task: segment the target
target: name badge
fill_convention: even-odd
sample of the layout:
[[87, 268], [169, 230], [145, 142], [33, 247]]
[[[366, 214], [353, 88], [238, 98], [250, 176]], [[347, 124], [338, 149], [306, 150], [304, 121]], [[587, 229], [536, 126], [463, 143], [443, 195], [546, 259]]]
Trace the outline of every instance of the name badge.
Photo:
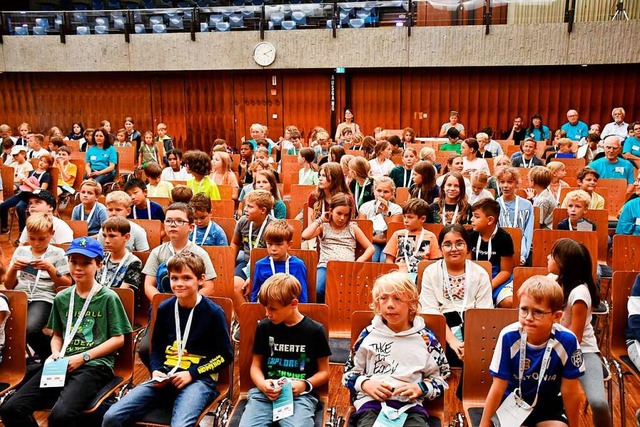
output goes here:
[[372, 427], [403, 427], [408, 415], [406, 412], [401, 412], [392, 408], [388, 407], [383, 407], [381, 410]]
[[379, 232], [383, 232], [387, 230], [388, 229], [387, 224], [382, 214], [378, 214], [372, 219], [373, 225], [373, 230]]
[[640, 150], [640, 147], [638, 146], [634, 146], [636, 145], [632, 146], [632, 150]]
[[636, 225], [640, 226], [640, 218], [636, 218], [635, 221], [635, 225]]
[[65, 358], [61, 358], [56, 360], [51, 359], [47, 359], [44, 364], [41, 376], [40, 388], [52, 388], [63, 387], [65, 383], [69, 359]]
[[451, 330], [451, 331], [456, 338], [460, 341], [463, 342], [463, 335], [461, 325], [457, 325], [459, 326], [452, 327]]
[[292, 416], [294, 412], [294, 406], [292, 389], [292, 385], [290, 381], [286, 380], [281, 386], [281, 391], [277, 399], [273, 403], [273, 421], [275, 422], [288, 417]]
[[516, 393], [520, 391], [516, 389], [505, 399], [496, 412], [496, 415], [499, 421], [497, 425], [504, 426], [521, 426], [534, 409]]
[[614, 171], [617, 173], [623, 174], [624, 172], [624, 168], [622, 167], [615, 167]]
[[587, 221], [580, 221], [582, 222], [578, 222], [576, 229], [578, 231], [593, 231], [593, 225]]
[[93, 155], [91, 157], [90, 155], [90, 160], [97, 160], [97, 156]]

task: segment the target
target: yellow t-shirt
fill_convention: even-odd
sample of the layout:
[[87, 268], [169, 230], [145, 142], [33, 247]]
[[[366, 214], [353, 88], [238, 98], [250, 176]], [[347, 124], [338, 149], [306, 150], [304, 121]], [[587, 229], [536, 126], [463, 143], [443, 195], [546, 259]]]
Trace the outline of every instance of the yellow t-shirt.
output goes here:
[[208, 195], [211, 200], [221, 200], [220, 192], [216, 184], [210, 180], [209, 176], [205, 176], [201, 181], [197, 182], [194, 178], [187, 180], [186, 185], [191, 188], [194, 194], [201, 193]]
[[73, 163], [69, 162], [64, 168], [65, 172], [69, 178], [68, 180], [64, 181], [62, 173], [59, 173], [58, 186], [62, 186], [66, 185], [73, 186], [75, 179], [77, 175], [77, 165]]

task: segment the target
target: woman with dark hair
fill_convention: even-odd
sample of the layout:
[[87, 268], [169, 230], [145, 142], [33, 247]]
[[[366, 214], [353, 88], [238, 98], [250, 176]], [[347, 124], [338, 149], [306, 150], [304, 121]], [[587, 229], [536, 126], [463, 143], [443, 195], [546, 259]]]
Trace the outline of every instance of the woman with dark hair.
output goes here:
[[446, 319], [446, 327], [447, 357], [452, 366], [461, 366], [465, 354], [463, 341], [464, 321], [464, 312], [470, 308], [493, 308], [491, 280], [485, 269], [467, 258], [470, 250], [470, 240], [468, 231], [460, 224], [451, 224], [444, 227], [437, 238], [444, 258], [427, 266], [423, 274], [420, 298], [420, 304], [422, 312], [432, 314], [443, 314]]
[[537, 141], [543, 141], [546, 143], [548, 143], [550, 136], [550, 131], [548, 127], [542, 123], [542, 117], [538, 114], [534, 114], [531, 119], [530, 124], [526, 131], [526, 136], [534, 139]]
[[66, 139], [73, 140], [81, 140], [84, 136], [84, 129], [81, 122], [74, 122], [72, 125], [71, 131], [66, 137]]
[[336, 130], [334, 141], [338, 142], [342, 136], [342, 133], [345, 128], [351, 128], [353, 134], [360, 133], [360, 127], [354, 121], [354, 116], [350, 108], [345, 108], [344, 113], [344, 117], [345, 121], [339, 124]]
[[114, 180], [115, 176], [115, 167], [118, 161], [116, 149], [111, 144], [111, 138], [107, 131], [103, 128], [99, 128], [94, 131], [93, 136], [93, 144], [87, 149], [86, 156], [85, 179], [92, 178], [103, 185]]

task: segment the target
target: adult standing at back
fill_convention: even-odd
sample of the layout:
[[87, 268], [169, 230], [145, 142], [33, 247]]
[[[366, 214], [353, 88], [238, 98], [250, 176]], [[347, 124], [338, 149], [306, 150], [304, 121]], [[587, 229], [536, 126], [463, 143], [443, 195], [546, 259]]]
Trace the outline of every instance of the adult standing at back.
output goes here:
[[346, 120], [338, 125], [336, 131], [334, 141], [338, 142], [342, 137], [342, 133], [345, 128], [351, 128], [353, 134], [360, 133], [360, 129], [359, 125], [355, 123], [353, 114], [350, 108], [345, 108], [344, 113], [344, 119]]
[[572, 109], [567, 112], [567, 116], [568, 122], [562, 125], [561, 129], [566, 132], [566, 137], [573, 141], [579, 141], [589, 133], [589, 129], [588, 125], [584, 122], [579, 120], [579, 116], [577, 110]]
[[601, 137], [605, 138], [610, 135], [614, 135], [619, 136], [622, 142], [628, 135], [628, 124], [624, 120], [626, 113], [623, 107], [614, 107], [611, 114], [614, 121], [605, 125], [601, 133]]
[[449, 122], [445, 123], [442, 125], [439, 133], [439, 137], [443, 137], [447, 136], [447, 131], [451, 128], [456, 128], [459, 133], [459, 137], [464, 139], [466, 137], [465, 128], [459, 121], [459, 113], [456, 111], [451, 111], [450, 113]]
[[604, 138], [604, 144], [605, 156], [593, 161], [589, 166], [599, 173], [601, 179], [611, 179], [622, 178], [626, 180], [628, 184], [627, 193], [633, 192], [635, 179], [634, 168], [631, 162], [623, 158], [618, 157], [621, 151], [621, 138], [615, 135], [610, 135]]

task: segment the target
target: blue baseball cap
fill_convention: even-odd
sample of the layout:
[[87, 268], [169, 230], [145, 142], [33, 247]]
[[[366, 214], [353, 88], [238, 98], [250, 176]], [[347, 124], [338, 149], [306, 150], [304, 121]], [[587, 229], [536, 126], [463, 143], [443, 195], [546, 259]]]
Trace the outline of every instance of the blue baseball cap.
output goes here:
[[100, 242], [93, 238], [89, 237], [81, 237], [73, 240], [67, 250], [65, 255], [68, 256], [72, 254], [80, 254], [90, 258], [99, 258], [101, 261], [104, 257], [104, 251], [102, 246]]

